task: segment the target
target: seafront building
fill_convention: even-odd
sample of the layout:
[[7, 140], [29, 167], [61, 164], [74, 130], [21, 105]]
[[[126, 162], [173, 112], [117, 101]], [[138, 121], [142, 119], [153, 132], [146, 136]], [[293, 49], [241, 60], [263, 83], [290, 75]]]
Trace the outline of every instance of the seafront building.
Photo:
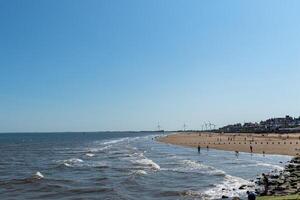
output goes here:
[[240, 133], [247, 132], [255, 132], [259, 133], [268, 132], [299, 132], [300, 130], [300, 117], [296, 118], [292, 117], [288, 115], [283, 118], [271, 118], [264, 121], [254, 123], [250, 122], [242, 124], [240, 123], [225, 126], [221, 128], [219, 128], [218, 132], [228, 132], [235, 133], [242, 132]]

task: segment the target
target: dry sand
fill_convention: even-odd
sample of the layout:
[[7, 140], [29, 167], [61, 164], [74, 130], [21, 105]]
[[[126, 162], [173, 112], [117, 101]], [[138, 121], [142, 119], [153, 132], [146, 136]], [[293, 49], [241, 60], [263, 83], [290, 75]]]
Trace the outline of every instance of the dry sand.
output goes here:
[[213, 133], [181, 132], [158, 138], [158, 141], [171, 144], [197, 148], [200, 144], [201, 149], [209, 147], [215, 149], [231, 151], [250, 152], [250, 146], [254, 147], [253, 148], [253, 153], [277, 154], [284, 155], [289, 155], [293, 156], [300, 155], [300, 133], [286, 134], [249, 134], [243, 133], [239, 134], [235, 133]]

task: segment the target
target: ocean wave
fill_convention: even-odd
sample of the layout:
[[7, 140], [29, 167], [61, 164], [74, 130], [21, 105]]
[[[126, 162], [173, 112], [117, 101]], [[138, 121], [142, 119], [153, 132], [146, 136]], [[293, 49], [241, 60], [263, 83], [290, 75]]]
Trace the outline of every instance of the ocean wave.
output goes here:
[[95, 154], [89, 153], [84, 154], [89, 157], [91, 157], [95, 156]]
[[136, 170], [135, 172], [134, 170], [132, 174], [137, 175], [145, 175], [148, 173], [146, 171], [142, 170]]
[[129, 139], [127, 136], [126, 138], [124, 138], [112, 140], [107, 141], [102, 143], [103, 145], [112, 144], [119, 143]]
[[75, 164], [73, 163], [80, 163], [85, 162], [81, 159], [77, 158], [73, 158], [69, 159], [63, 161], [69, 163]]
[[272, 168], [278, 170], [282, 170], [285, 168], [283, 167], [278, 165], [266, 163], [261, 163], [259, 162], [255, 165], [258, 166], [263, 166]]
[[[230, 197], [239, 197], [245, 195], [245, 191], [253, 189], [254, 185], [255, 184], [239, 177], [232, 176], [230, 175], [226, 175], [223, 182], [219, 184], [215, 184], [214, 187], [208, 190], [203, 193], [205, 198], [208, 199], [218, 199], [222, 197], [224, 195]], [[242, 186], [244, 186], [244, 189], [238, 189]]]
[[43, 179], [44, 177], [44, 176], [41, 172], [37, 171], [32, 177], [36, 179]]
[[156, 170], [160, 170], [160, 166], [152, 160], [147, 158], [142, 158], [144, 159], [136, 160], [135, 163], [146, 166], [150, 167], [152, 169]]
[[95, 148], [90, 148], [86, 151], [89, 153], [95, 153], [103, 151], [108, 149], [112, 147], [112, 145], [107, 145], [107, 146]]
[[71, 167], [75, 165], [76, 165], [80, 164], [84, 162], [82, 159], [76, 158], [71, 158], [69, 159], [57, 161], [58, 162], [60, 166]]
[[[172, 168], [162, 169], [165, 170], [177, 172], [188, 173], [198, 173], [211, 175], [218, 176], [224, 176], [227, 174], [222, 170], [220, 170], [208, 165], [205, 165], [197, 161], [189, 160], [183, 160], [179, 161], [179, 163], [182, 166]], [[174, 163], [176, 165], [178, 165], [178, 163]]]
[[105, 168], [109, 168], [110, 166], [107, 162], [101, 161], [97, 161], [99, 162], [93, 162], [89, 164], [88, 165], [88, 166], [98, 168], [104, 169]]

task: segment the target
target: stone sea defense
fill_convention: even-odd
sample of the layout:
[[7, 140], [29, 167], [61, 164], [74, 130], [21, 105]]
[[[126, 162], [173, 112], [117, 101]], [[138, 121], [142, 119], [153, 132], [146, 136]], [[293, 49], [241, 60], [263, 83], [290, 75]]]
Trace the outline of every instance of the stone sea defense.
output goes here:
[[[265, 195], [270, 195], [281, 196], [293, 194], [300, 194], [300, 157], [295, 157], [286, 165], [283, 171], [279, 172], [279, 174], [271, 174], [267, 175], [267, 176], [269, 180], [268, 189], [268, 193]], [[263, 186], [264, 184], [261, 178], [259, 177], [256, 182], [258, 186]], [[258, 194], [262, 194], [262, 191], [258, 189], [257, 192]]]

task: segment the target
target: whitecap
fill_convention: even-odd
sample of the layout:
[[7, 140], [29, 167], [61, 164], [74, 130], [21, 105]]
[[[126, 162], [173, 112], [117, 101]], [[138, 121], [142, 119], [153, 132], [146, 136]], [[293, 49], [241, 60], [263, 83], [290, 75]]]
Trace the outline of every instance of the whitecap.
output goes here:
[[79, 164], [85, 162], [81, 159], [77, 158], [72, 158], [64, 160], [60, 161], [56, 161], [62, 165], [68, 167], [70, 167], [76, 164]]
[[160, 166], [156, 163], [150, 159], [146, 158], [142, 158], [144, 159], [136, 160], [135, 162], [142, 165], [148, 166], [152, 169], [156, 170], [160, 170]]
[[181, 160], [180, 163], [182, 166], [180, 167], [168, 169], [166, 170], [181, 172], [186, 172], [199, 173], [203, 173], [211, 175], [221, 176], [225, 176], [227, 174], [222, 170], [220, 170], [208, 165], [205, 165], [199, 162], [191, 160]]
[[72, 158], [70, 159], [64, 160], [65, 163], [80, 163], [85, 162], [81, 159], [77, 158]]
[[122, 142], [128, 139], [129, 138], [121, 138], [123, 139], [119, 139], [107, 141], [102, 143], [104, 145], [110, 144], [114, 144], [117, 143]]
[[44, 176], [41, 172], [37, 171], [33, 176], [33, 178], [40, 179], [44, 178]]
[[137, 170], [133, 172], [133, 174], [138, 175], [145, 175], [148, 173], [146, 171], [142, 170]]
[[91, 157], [95, 156], [95, 154], [89, 153], [88, 153], [84, 155], [87, 155], [85, 156]]
[[216, 169], [210, 166], [206, 165], [205, 165], [196, 161], [190, 160], [183, 160], [180, 162], [187, 166], [187, 168], [192, 169], [204, 169], [213, 170]]
[[71, 165], [67, 163], [63, 163], [63, 165], [67, 167], [71, 167]]
[[113, 146], [111, 145], [107, 145], [107, 146], [96, 148], [90, 148], [88, 149], [88, 153], [95, 153], [101, 151], [103, 151], [110, 148], [111, 147]]

